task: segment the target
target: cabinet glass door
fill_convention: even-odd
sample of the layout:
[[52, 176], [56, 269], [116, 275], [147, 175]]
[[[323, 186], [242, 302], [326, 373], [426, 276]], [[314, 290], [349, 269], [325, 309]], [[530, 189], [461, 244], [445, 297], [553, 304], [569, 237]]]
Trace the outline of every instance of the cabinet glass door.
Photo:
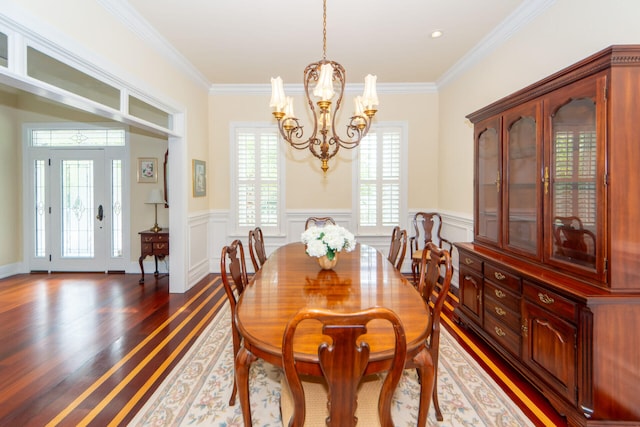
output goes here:
[[559, 94], [557, 105], [553, 105], [554, 100], [550, 99], [549, 110], [550, 149], [548, 166], [544, 169], [545, 181], [545, 193], [548, 201], [549, 223], [548, 229], [550, 251], [549, 255], [550, 261], [562, 263], [565, 267], [571, 266], [577, 271], [602, 276], [604, 269], [602, 259], [602, 227], [604, 203], [602, 179], [604, 168], [600, 173], [597, 160], [599, 148], [598, 121], [604, 119], [597, 117], [604, 112], [604, 102], [598, 102], [596, 94], [605, 91], [598, 91], [592, 80], [590, 84], [576, 85], [563, 94]]
[[540, 178], [540, 146], [538, 142], [541, 137], [540, 103], [536, 103], [517, 108], [517, 111], [510, 111], [505, 114], [503, 120], [504, 125], [505, 159], [506, 208], [505, 217], [504, 244], [512, 250], [535, 258], [540, 256], [540, 251], [538, 225], [540, 221], [541, 210], [539, 208], [540, 195], [538, 193]]
[[500, 243], [501, 222], [500, 218], [501, 206], [501, 160], [500, 137], [499, 133], [500, 125], [500, 119], [491, 119], [476, 126], [477, 134], [476, 147], [477, 153], [476, 178], [477, 182], [476, 207], [476, 239], [496, 244]]

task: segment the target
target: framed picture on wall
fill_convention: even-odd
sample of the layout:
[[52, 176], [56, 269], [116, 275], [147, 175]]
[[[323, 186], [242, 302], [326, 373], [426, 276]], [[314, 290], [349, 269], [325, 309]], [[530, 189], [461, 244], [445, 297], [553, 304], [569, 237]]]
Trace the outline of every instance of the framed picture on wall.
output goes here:
[[193, 159], [193, 197], [202, 197], [206, 196], [206, 162], [204, 161]]
[[158, 163], [157, 158], [138, 158], [137, 177], [137, 183], [156, 183], [158, 179]]

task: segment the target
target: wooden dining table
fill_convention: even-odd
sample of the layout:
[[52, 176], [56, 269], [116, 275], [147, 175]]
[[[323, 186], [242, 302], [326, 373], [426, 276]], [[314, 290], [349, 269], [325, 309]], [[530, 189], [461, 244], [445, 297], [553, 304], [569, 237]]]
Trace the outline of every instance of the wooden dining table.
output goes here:
[[[249, 371], [251, 363], [260, 358], [276, 366], [282, 367], [282, 340], [286, 325], [296, 312], [304, 307], [320, 308], [349, 313], [372, 307], [386, 307], [396, 312], [404, 326], [407, 343], [407, 359], [421, 371], [421, 401], [419, 407], [418, 426], [425, 426], [434, 382], [434, 370], [431, 357], [426, 348], [426, 342], [431, 330], [430, 312], [417, 290], [394, 267], [381, 252], [370, 246], [358, 244], [352, 252], [339, 252], [337, 265], [331, 270], [321, 270], [316, 258], [308, 256], [302, 243], [289, 243], [273, 252], [242, 293], [236, 308], [236, 323], [244, 342], [236, 357], [235, 368], [238, 391], [245, 426], [252, 426], [249, 398]], [[393, 331], [387, 322], [374, 320], [367, 326], [367, 334], [361, 338], [370, 345], [370, 360], [364, 375], [387, 371], [390, 366], [395, 344]], [[321, 325], [310, 322], [297, 331], [294, 346], [297, 369], [304, 374], [322, 376], [318, 358], [318, 343], [322, 341]]]

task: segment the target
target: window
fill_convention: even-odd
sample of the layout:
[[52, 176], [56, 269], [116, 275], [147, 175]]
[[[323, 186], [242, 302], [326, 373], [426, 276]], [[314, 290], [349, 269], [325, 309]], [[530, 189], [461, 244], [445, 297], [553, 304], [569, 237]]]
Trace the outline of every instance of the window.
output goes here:
[[577, 129], [574, 125], [574, 129], [568, 131], [556, 130], [555, 135], [554, 151], [555, 169], [554, 185], [555, 207], [555, 216], [576, 216], [580, 218], [585, 226], [595, 227], [596, 221], [596, 186], [595, 182], [596, 172], [596, 132], [590, 129]]
[[232, 159], [232, 175], [235, 179], [231, 179], [232, 189], [232, 199], [236, 228], [239, 234], [259, 225], [267, 233], [277, 233], [280, 229], [284, 193], [281, 187], [281, 181], [283, 173], [282, 160], [283, 156], [279, 152], [279, 144], [278, 131], [275, 126], [261, 125], [232, 125], [233, 144]]
[[406, 169], [401, 166], [406, 164], [406, 126], [402, 125], [374, 126], [363, 139], [357, 150], [355, 166], [355, 197], [354, 204], [356, 208], [359, 234], [388, 234], [394, 226], [399, 225], [404, 217], [406, 209]]

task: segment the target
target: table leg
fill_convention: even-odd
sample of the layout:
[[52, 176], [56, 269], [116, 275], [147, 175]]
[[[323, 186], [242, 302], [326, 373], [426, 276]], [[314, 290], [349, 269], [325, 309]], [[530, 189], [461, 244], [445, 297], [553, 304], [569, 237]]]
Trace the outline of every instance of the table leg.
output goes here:
[[142, 256], [140, 257], [139, 258], [139, 263], [141, 271], [141, 279], [139, 280], [139, 284], [144, 284], [144, 272], [143, 261], [144, 257]]
[[155, 269], [154, 276], [157, 277], [158, 277], [159, 274], [158, 269], [158, 256], [156, 255], [154, 255], [155, 263]]
[[416, 364], [420, 378], [420, 385], [421, 389], [420, 394], [420, 399], [417, 427], [426, 427], [427, 416], [431, 402], [435, 378], [435, 371], [432, 358], [428, 350], [425, 348], [412, 360]]
[[252, 426], [250, 403], [249, 398], [249, 372], [251, 364], [257, 359], [252, 353], [242, 346], [235, 359], [235, 368], [237, 389], [242, 411], [244, 426]]

